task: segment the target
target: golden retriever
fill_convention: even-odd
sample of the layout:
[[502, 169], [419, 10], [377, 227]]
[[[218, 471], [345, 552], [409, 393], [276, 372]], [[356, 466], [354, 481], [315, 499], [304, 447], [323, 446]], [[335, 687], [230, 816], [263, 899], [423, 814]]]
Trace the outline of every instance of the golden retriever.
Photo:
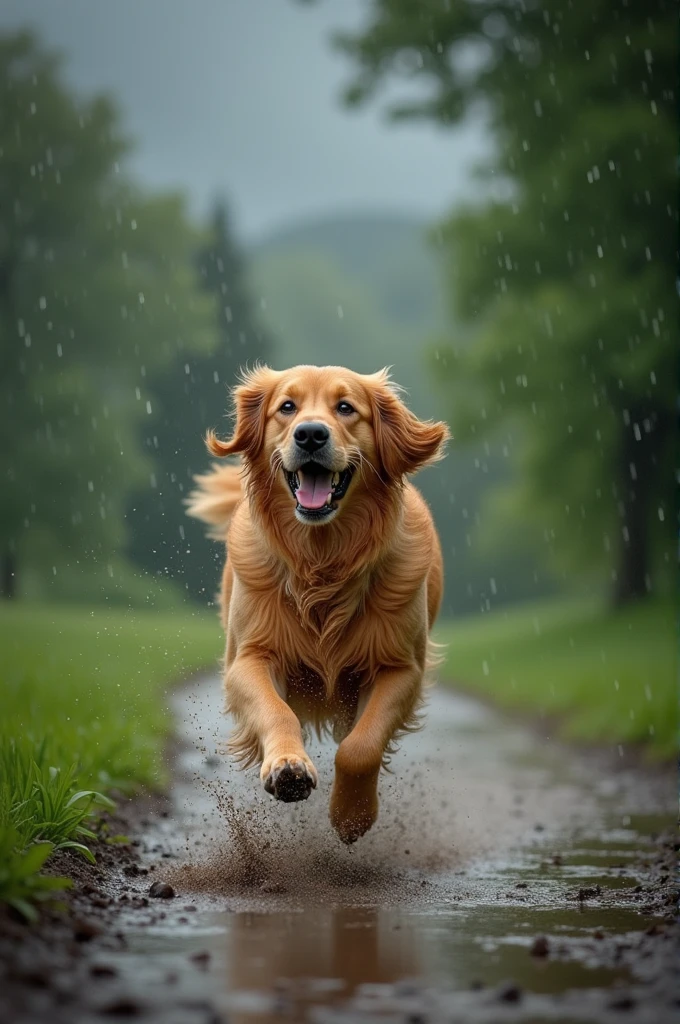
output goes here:
[[404, 405], [386, 370], [367, 376], [339, 367], [298, 366], [283, 372], [260, 366], [246, 373], [234, 391], [235, 423], [232, 437], [224, 442], [209, 431], [205, 442], [213, 456], [241, 455], [241, 465], [216, 465], [211, 473], [197, 478], [198, 488], [190, 497], [188, 513], [212, 525], [212, 535], [226, 540], [227, 552], [221, 591], [221, 613], [226, 636], [225, 681], [226, 705], [237, 725], [229, 747], [244, 766], [259, 764], [264, 789], [282, 802], [306, 799], [317, 784], [317, 770], [304, 749], [303, 725], [329, 731], [338, 743], [330, 808], [331, 823], [344, 843], [354, 842], [372, 826], [378, 815], [378, 775], [396, 737], [417, 727], [429, 650], [428, 635], [439, 608], [443, 581], [441, 550], [428, 506], [406, 476], [441, 457], [449, 433], [444, 423], [420, 420]]

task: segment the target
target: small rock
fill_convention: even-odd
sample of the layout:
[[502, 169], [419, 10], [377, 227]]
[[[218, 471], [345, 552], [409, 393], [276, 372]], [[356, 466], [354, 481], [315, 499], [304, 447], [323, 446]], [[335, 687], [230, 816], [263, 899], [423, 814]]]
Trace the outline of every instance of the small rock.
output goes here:
[[608, 1003], [609, 1008], [617, 1010], [628, 1010], [633, 1009], [636, 1005], [636, 1001], [631, 995], [624, 993], [616, 996]]
[[83, 942], [88, 941], [100, 934], [101, 930], [100, 926], [91, 920], [79, 918], [73, 921], [73, 936], [79, 942]]
[[515, 888], [520, 889], [528, 889], [528, 883], [524, 882], [518, 882], [515, 887]]
[[108, 964], [100, 963], [91, 964], [90, 971], [90, 976], [97, 978], [109, 978], [117, 976], [118, 972], [114, 967]]
[[28, 986], [41, 989], [50, 988], [51, 978], [47, 970], [40, 968], [17, 973], [17, 977]]
[[203, 969], [207, 968], [207, 966], [211, 958], [211, 954], [206, 951], [200, 951], [190, 955], [189, 959]]
[[499, 1001], [514, 1003], [521, 1001], [522, 993], [520, 987], [513, 982], [507, 982], [500, 986], [497, 992], [497, 997]]
[[597, 940], [604, 940], [605, 936], [605, 932], [601, 928], [597, 928], [593, 933], [593, 937]]
[[126, 997], [122, 997], [102, 1007], [99, 1012], [103, 1015], [114, 1016], [122, 1016], [127, 1017], [136, 1016], [142, 1013], [142, 1007], [136, 1000]]
[[151, 886], [149, 890], [149, 896], [153, 898], [171, 899], [175, 897], [175, 892], [172, 886], [166, 882], [156, 881]]
[[535, 957], [544, 958], [548, 956], [550, 951], [550, 948], [548, 940], [545, 936], [538, 936], [534, 941], [530, 949], [531, 955]]

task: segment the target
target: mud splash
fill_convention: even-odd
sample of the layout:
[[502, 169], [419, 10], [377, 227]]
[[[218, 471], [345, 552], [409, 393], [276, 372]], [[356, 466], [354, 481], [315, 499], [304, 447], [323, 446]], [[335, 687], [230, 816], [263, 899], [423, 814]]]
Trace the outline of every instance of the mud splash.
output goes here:
[[[285, 806], [263, 793], [256, 772], [241, 772], [222, 755], [227, 724], [219, 715], [219, 688], [207, 684], [185, 700], [177, 715], [188, 724], [187, 749], [177, 795], [179, 835], [184, 826], [184, 847], [175, 851], [184, 863], [170, 877], [184, 891], [218, 894], [235, 899], [247, 899], [257, 888], [295, 900], [317, 903], [384, 900], [391, 905], [422, 899], [424, 887], [445, 897], [449, 894], [456, 875], [471, 860], [491, 857], [498, 865], [529, 830], [535, 837], [587, 818], [593, 807], [563, 779], [558, 779], [548, 751], [525, 766], [518, 763], [527, 755], [515, 733], [500, 732], [491, 744], [487, 735], [488, 714], [472, 702], [435, 693], [426, 731], [407, 739], [381, 783], [381, 818], [370, 834], [349, 850], [340, 843], [326, 819], [332, 772], [333, 748], [317, 743], [308, 746], [320, 773], [320, 784], [307, 803]], [[483, 763], [474, 753], [482, 737], [487, 750]], [[516, 761], [511, 777], [508, 773], [508, 759]], [[466, 769], [473, 757], [474, 771]]]

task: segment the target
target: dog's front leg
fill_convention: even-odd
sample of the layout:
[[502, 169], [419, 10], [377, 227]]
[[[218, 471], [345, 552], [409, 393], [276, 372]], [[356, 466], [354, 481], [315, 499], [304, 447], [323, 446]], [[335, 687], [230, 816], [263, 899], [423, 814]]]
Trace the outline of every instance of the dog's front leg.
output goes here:
[[353, 729], [338, 747], [335, 760], [335, 776], [330, 805], [331, 823], [342, 840], [347, 843], [354, 842], [370, 829], [378, 815], [378, 778], [385, 750], [395, 733], [407, 722], [417, 706], [421, 694], [423, 669], [414, 664], [407, 667], [382, 670], [378, 673], [363, 710]]
[[290, 802], [307, 799], [312, 789], [316, 788], [318, 776], [315, 767], [305, 752], [299, 720], [277, 691], [272, 678], [271, 667], [265, 659], [256, 655], [238, 656], [227, 670], [225, 684], [228, 707], [237, 721], [238, 731], [233, 745], [236, 750], [254, 745], [262, 758], [260, 777], [265, 790], [279, 800]]

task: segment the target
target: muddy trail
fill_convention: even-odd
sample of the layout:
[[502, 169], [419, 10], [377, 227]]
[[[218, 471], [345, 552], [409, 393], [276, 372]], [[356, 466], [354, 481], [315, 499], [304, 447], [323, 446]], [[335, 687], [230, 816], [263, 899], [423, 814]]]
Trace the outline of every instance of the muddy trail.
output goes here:
[[[239, 772], [223, 754], [229, 724], [222, 718], [219, 679], [211, 677], [192, 682], [174, 698], [179, 740], [171, 809], [145, 818], [136, 844], [140, 858], [107, 885], [115, 904], [117, 942], [92, 943], [79, 999], [68, 1009], [71, 1022], [140, 1017], [166, 1024], [304, 1022], [315, 1024], [386, 1021], [431, 1024], [441, 1021], [674, 1021], [680, 1017], [674, 891], [676, 852], [672, 829], [676, 796], [672, 771], [646, 771], [602, 754], [584, 753], [544, 738], [471, 700], [436, 688], [431, 692], [424, 731], [406, 738], [381, 782], [381, 817], [371, 833], [350, 849], [340, 844], [326, 819], [333, 749], [314, 741], [307, 745], [320, 773], [319, 789], [303, 804], [279, 805], [261, 790], [256, 772]], [[153, 881], [172, 888], [173, 897], [149, 898]]]

